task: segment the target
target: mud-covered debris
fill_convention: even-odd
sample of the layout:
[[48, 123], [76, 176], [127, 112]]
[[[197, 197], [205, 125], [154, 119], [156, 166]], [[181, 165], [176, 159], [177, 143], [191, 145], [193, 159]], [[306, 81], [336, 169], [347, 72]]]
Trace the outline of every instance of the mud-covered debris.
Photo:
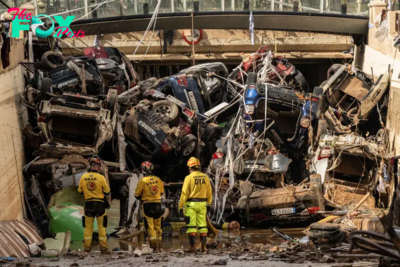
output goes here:
[[75, 262], [73, 263], [69, 266], [74, 267], [81, 266], [77, 263]]
[[135, 257], [140, 257], [142, 255], [142, 251], [140, 249], [136, 248], [133, 253]]
[[319, 261], [322, 263], [332, 263], [336, 261], [329, 255], [324, 255]]
[[215, 261], [213, 265], [227, 265], [227, 261], [222, 259]]
[[172, 253], [177, 254], [184, 254], [184, 251], [181, 249], [177, 249], [173, 251], [172, 252]]

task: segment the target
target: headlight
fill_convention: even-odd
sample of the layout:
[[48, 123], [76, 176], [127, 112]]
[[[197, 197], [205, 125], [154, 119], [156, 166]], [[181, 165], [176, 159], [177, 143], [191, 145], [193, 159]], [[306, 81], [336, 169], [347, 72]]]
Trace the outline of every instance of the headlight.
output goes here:
[[251, 115], [253, 115], [254, 114], [255, 106], [253, 105], [246, 105], [246, 114]]

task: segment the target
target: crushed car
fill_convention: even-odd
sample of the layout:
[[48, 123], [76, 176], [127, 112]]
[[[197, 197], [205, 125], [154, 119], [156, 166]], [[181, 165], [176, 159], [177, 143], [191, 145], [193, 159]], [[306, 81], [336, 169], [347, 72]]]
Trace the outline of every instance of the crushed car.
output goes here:
[[[363, 72], [349, 65], [334, 64], [328, 71], [328, 79], [320, 85], [329, 103], [329, 108], [324, 116], [332, 129], [339, 134], [344, 134], [352, 132], [355, 127], [361, 127], [363, 130], [363, 125], [368, 121], [367, 131], [374, 133], [381, 128], [383, 124], [382, 120], [369, 120], [371, 117], [382, 116], [378, 111], [384, 107], [379, 104], [387, 105], [387, 103], [383, 103], [383, 97], [388, 87], [389, 81], [389, 74], [381, 74], [376, 81], [375, 81]], [[373, 126], [370, 122], [376, 122]]]
[[199, 115], [199, 119], [206, 121], [215, 120], [222, 122], [226, 120], [233, 115], [234, 111], [238, 106], [240, 100], [238, 92], [233, 89], [226, 80], [228, 73], [227, 67], [221, 62], [207, 63], [193, 66], [183, 70], [179, 73], [168, 78], [162, 81], [156, 89], [166, 95], [171, 95], [185, 104], [190, 109], [194, 111]]
[[238, 207], [242, 212], [244, 220], [247, 224], [252, 224], [259, 227], [284, 226], [295, 226], [308, 225], [313, 222], [317, 221], [321, 218], [316, 212], [325, 209], [322, 193], [322, 188], [319, 175], [311, 175], [309, 178], [298, 185], [287, 185], [281, 188], [265, 189], [258, 189], [251, 185], [244, 183], [240, 184], [241, 197], [238, 203]]
[[84, 148], [85, 153], [93, 154], [97, 154], [103, 144], [107, 141], [111, 140], [116, 126], [117, 117], [115, 112], [116, 106], [117, 91], [112, 89], [108, 93], [107, 97], [104, 101], [94, 97], [79, 95], [67, 94], [57, 97], [52, 97], [48, 100], [42, 100], [38, 108], [37, 122], [42, 131], [44, 142], [42, 146], [42, 150], [46, 150], [50, 153], [57, 152], [57, 148], [53, 146], [54, 142], [69, 146], [71, 153], [79, 153]]
[[84, 55], [90, 58], [94, 58], [98, 65], [104, 79], [106, 88], [112, 88], [116, 89], [120, 93], [132, 88], [137, 84], [140, 79], [138, 75], [134, 69], [130, 61], [124, 53], [118, 49], [113, 47], [108, 47], [97, 46], [93, 47], [89, 47], [84, 49], [83, 50]]

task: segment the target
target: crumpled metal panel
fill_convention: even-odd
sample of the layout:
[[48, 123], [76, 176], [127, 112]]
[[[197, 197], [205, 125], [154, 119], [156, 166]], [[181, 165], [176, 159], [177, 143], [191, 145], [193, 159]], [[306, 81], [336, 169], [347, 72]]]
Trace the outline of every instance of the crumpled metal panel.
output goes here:
[[36, 243], [38, 245], [43, 245], [43, 240], [33, 226], [26, 221], [22, 220], [12, 220], [10, 221], [4, 221], [0, 222], [0, 256], [5, 257], [15, 257], [19, 258], [31, 256], [30, 250], [28, 244]]

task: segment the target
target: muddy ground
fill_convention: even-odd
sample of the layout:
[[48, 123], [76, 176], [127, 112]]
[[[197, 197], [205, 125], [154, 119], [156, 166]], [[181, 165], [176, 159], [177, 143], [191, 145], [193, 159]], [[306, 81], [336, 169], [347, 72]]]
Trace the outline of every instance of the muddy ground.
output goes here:
[[249, 255], [243, 255], [238, 258], [235, 258], [229, 255], [205, 255], [199, 254], [195, 255], [163, 253], [136, 257], [129, 253], [121, 252], [116, 252], [109, 256], [102, 256], [97, 252], [93, 252], [87, 256], [70, 256], [60, 259], [49, 259], [33, 258], [26, 261], [21, 261], [17, 263], [7, 264], [3, 266], [52, 266], [123, 266], [157, 266], [164, 267], [171, 266], [175, 267], [180, 266], [192, 266], [190, 267], [217, 265], [222, 265], [236, 267], [243, 267], [244, 265], [259, 266], [281, 267], [286, 266], [296, 266], [300, 267], [311, 266], [318, 266], [322, 267], [329, 266], [339, 266], [345, 267], [355, 266], [377, 266], [379, 261], [375, 260], [358, 261], [351, 263], [318, 263], [306, 262], [302, 264], [291, 264], [286, 262], [278, 261], [271, 259], [263, 259]]

